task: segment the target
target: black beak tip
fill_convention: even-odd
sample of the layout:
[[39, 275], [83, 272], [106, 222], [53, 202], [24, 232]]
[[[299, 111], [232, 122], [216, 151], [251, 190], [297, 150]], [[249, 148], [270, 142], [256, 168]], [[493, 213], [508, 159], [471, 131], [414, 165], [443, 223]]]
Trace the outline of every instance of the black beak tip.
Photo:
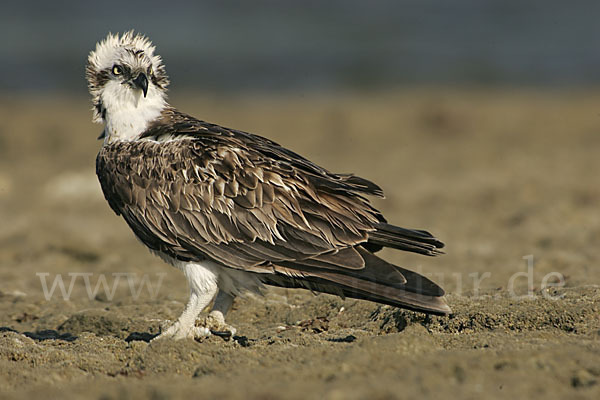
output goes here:
[[135, 86], [143, 91], [143, 94], [145, 98], [147, 96], [148, 88], [148, 80], [146, 74], [142, 73], [140, 73], [134, 80], [133, 82]]

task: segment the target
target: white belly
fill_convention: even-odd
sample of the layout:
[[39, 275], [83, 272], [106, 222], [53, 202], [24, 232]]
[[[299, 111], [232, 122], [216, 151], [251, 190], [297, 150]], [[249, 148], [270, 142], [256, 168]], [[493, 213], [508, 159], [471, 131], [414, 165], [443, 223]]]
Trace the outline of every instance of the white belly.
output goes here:
[[219, 264], [209, 260], [198, 262], [181, 261], [156, 251], [151, 251], [169, 264], [181, 270], [188, 280], [192, 291], [205, 292], [208, 288], [216, 283], [219, 289], [235, 297], [243, 294], [244, 292], [249, 291], [260, 295], [263, 285], [256, 274], [236, 269], [225, 267]]

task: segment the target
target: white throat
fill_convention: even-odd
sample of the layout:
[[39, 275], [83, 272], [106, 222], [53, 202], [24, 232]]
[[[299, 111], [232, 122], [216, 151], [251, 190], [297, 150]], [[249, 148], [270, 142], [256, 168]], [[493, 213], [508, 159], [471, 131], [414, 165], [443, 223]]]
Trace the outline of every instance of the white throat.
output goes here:
[[141, 90], [134, 90], [127, 86], [114, 81], [108, 82], [100, 96], [103, 108], [106, 110], [105, 117], [105, 143], [111, 143], [117, 141], [131, 141], [137, 139], [146, 129], [150, 123], [160, 117], [161, 113], [167, 105], [164, 92], [160, 91], [152, 84], [148, 89], [147, 95], [145, 98]]

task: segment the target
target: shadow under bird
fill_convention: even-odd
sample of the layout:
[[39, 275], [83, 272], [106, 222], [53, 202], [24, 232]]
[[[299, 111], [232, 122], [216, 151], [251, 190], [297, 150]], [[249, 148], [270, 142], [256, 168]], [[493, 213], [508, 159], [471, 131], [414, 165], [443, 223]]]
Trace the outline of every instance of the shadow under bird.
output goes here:
[[[168, 78], [162, 61], [147, 38], [131, 31], [120, 35], [109, 34], [89, 55], [86, 74], [93, 103], [93, 121], [104, 124], [103, 145], [96, 159], [96, 170], [106, 200], [117, 215], [121, 215], [139, 240], [158, 256], [184, 273], [189, 282], [190, 298], [180, 318], [157, 338], [201, 338], [217, 332], [233, 335], [236, 330], [225, 323], [225, 316], [231, 307], [234, 297], [246, 291], [260, 292], [265, 285], [304, 289], [371, 301], [426, 313], [442, 315], [452, 312], [444, 300], [444, 290], [425, 277], [387, 262], [374, 254], [384, 247], [434, 256], [444, 244], [426, 231], [402, 228], [388, 223], [382, 214], [371, 205], [366, 196], [384, 196], [377, 184], [354, 175], [333, 173], [266, 138], [202, 121], [174, 109], [166, 101]], [[197, 321], [200, 312], [214, 300], [212, 310], [206, 318]]]

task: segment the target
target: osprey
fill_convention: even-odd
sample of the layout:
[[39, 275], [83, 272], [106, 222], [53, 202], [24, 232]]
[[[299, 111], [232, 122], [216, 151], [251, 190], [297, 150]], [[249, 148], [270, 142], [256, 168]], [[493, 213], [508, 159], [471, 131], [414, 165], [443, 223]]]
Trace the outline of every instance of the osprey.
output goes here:
[[[266, 138], [202, 121], [174, 109], [165, 101], [169, 81], [162, 60], [146, 37], [130, 31], [121, 35], [109, 35], [89, 54], [86, 75], [93, 104], [93, 121], [104, 124], [103, 145], [96, 159], [96, 171], [105, 197], [114, 212], [123, 217], [138, 239], [155, 254], [184, 273], [189, 283], [191, 297], [179, 319], [158, 336], [178, 339], [206, 337], [212, 333], [234, 335], [235, 329], [225, 323], [225, 316], [231, 307], [234, 297], [246, 291], [260, 292], [265, 285], [309, 290], [376, 302], [426, 313], [443, 315], [451, 312], [443, 297], [444, 290], [425, 277], [387, 262], [374, 254], [385, 246], [431, 256], [439, 254], [444, 244], [426, 231], [401, 228], [388, 223], [382, 214], [370, 204], [366, 196], [383, 197], [383, 192], [376, 184], [354, 175], [333, 173]], [[196, 320], [200, 313], [214, 299], [212, 310], [204, 320]]]

